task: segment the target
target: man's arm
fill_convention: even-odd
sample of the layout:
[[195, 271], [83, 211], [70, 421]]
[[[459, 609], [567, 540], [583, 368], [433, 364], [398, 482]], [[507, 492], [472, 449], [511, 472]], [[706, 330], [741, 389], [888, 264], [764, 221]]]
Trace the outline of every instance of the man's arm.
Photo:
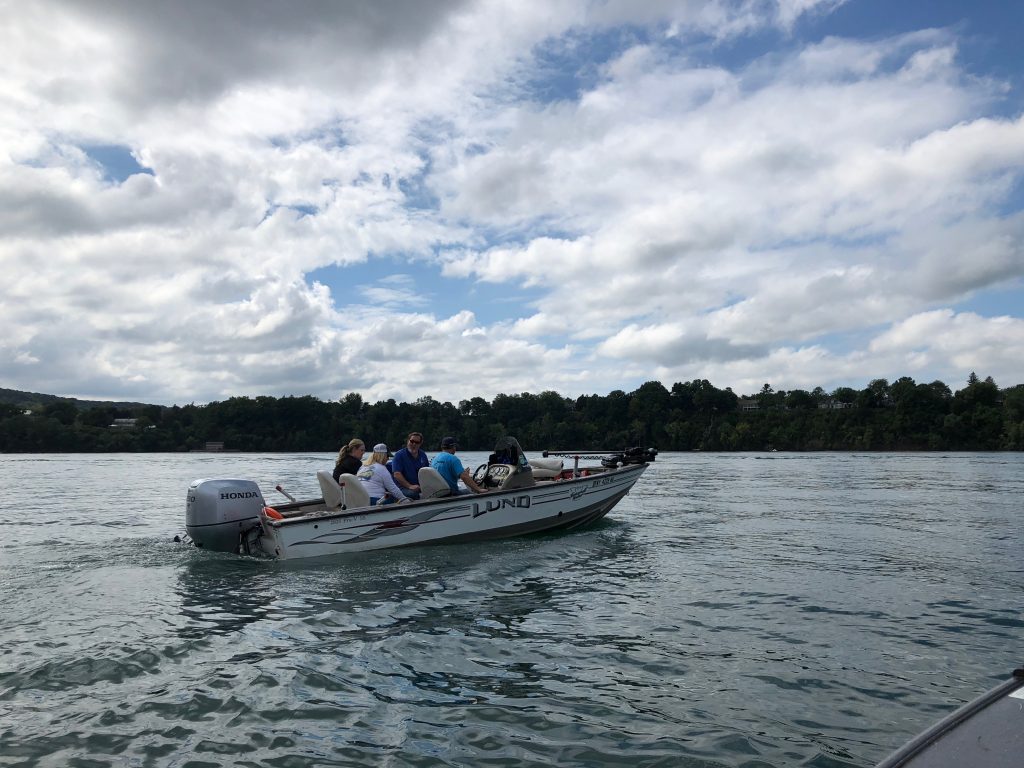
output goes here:
[[460, 476], [460, 478], [466, 485], [468, 487], [476, 493], [482, 493], [487, 490], [475, 482], [468, 468], [464, 468]]
[[397, 484], [402, 487], [411, 490], [419, 490], [419, 486], [406, 480], [402, 472], [396, 471], [393, 476]]

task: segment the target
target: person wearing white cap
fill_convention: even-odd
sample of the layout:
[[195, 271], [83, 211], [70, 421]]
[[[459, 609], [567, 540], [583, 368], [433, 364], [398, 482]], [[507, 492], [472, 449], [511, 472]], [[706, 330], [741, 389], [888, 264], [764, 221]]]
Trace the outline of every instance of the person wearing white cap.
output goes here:
[[396, 501], [407, 504], [410, 500], [406, 498], [388, 471], [386, 465], [388, 458], [388, 449], [385, 443], [379, 443], [374, 446], [372, 455], [367, 464], [362, 467], [357, 476], [363, 484], [370, 498], [370, 504], [375, 505], [383, 499], [383, 503], [392, 503]]

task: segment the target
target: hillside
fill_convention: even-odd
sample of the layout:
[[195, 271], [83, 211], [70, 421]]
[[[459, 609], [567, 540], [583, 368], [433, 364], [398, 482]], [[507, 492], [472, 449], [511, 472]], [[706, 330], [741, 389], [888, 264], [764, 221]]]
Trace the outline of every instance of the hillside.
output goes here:
[[31, 408], [61, 401], [71, 402], [80, 410], [87, 410], [98, 407], [124, 409], [128, 410], [145, 407], [150, 404], [134, 402], [80, 400], [76, 398], [69, 398], [48, 394], [29, 392], [0, 388], [0, 403], [6, 403], [25, 408]]

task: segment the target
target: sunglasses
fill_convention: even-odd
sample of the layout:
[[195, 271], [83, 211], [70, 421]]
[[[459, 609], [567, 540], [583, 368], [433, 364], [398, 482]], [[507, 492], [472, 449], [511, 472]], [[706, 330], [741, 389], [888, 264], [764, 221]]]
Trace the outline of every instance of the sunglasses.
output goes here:
[[417, 440], [413, 439], [408, 441], [408, 443], [412, 445], [416, 445], [421, 444], [422, 440]]

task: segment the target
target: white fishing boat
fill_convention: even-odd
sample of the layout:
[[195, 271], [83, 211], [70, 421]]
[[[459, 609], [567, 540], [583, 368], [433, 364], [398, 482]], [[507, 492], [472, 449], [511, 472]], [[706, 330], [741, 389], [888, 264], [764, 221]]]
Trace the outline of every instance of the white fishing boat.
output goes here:
[[[584, 526], [602, 518], [629, 492], [658, 451], [636, 448], [603, 456], [580, 452], [545, 452], [544, 458], [527, 461], [513, 438], [507, 438], [514, 462], [482, 464], [474, 474], [474, 480], [488, 490], [481, 494], [455, 495], [437, 471], [427, 466], [420, 470], [421, 501], [373, 506], [359, 479], [343, 473], [337, 483], [326, 469], [316, 472], [323, 498], [268, 505], [256, 481], [238, 479], [208, 479], [193, 481], [188, 490], [186, 506], [186, 532], [196, 546], [217, 551], [293, 559], [388, 548], [479, 541]], [[598, 466], [580, 466], [580, 459], [602, 459]], [[564, 458], [573, 458], [573, 465], [566, 469]]]

